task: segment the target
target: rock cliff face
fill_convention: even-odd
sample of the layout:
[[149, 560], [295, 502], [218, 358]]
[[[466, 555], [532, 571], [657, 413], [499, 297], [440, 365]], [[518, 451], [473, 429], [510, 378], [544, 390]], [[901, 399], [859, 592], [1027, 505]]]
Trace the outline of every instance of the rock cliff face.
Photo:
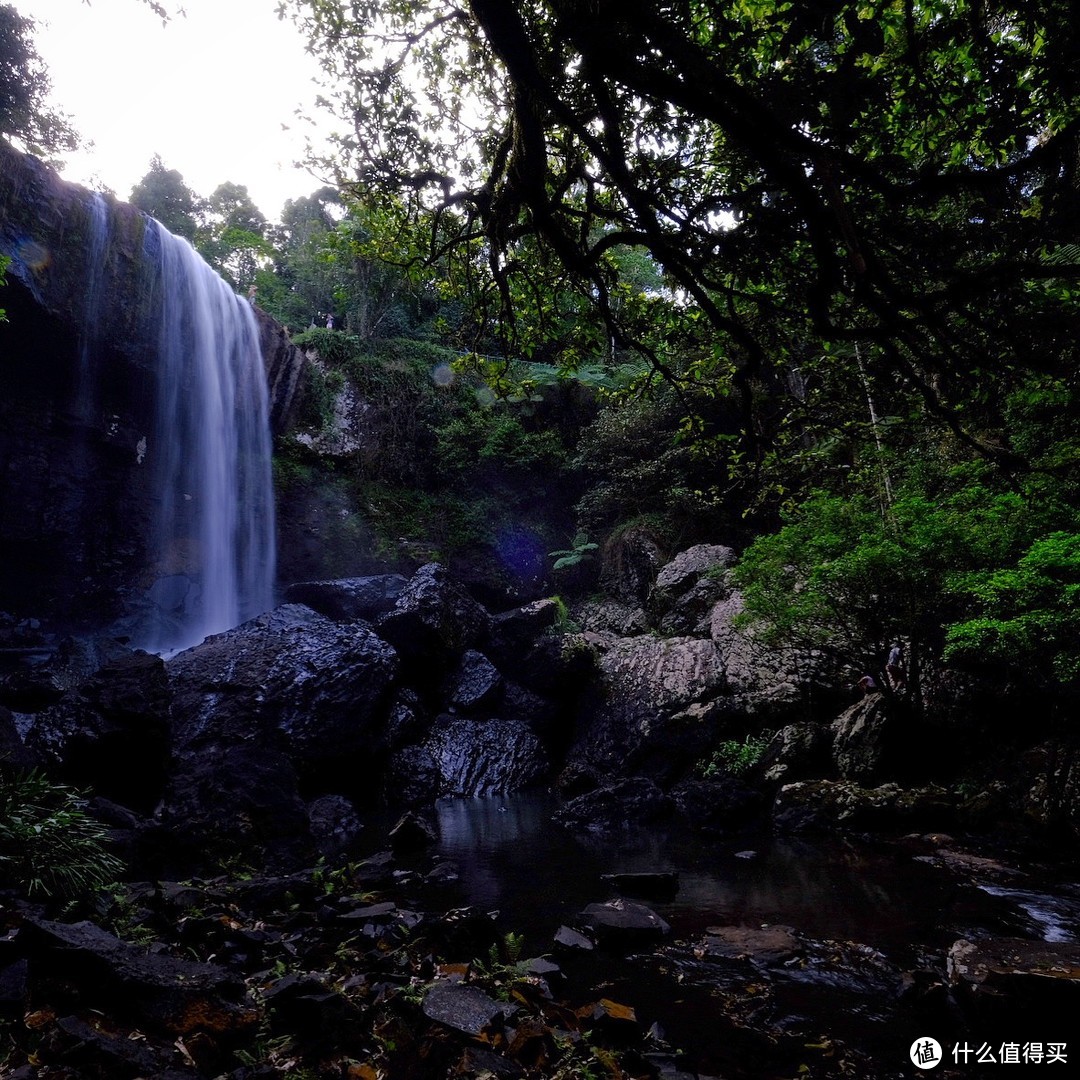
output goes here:
[[[158, 288], [144, 255], [148, 218], [132, 206], [67, 183], [40, 162], [0, 142], [0, 253], [12, 259], [0, 300], [8, 319], [0, 325], [0, 610], [44, 618], [76, 630], [98, 628], [123, 613], [129, 600], [151, 584], [144, 579], [155, 496], [150, 469], [157, 392]], [[279, 431], [287, 424], [305, 371], [305, 359], [271, 318], [255, 311], [271, 400], [271, 424]]]

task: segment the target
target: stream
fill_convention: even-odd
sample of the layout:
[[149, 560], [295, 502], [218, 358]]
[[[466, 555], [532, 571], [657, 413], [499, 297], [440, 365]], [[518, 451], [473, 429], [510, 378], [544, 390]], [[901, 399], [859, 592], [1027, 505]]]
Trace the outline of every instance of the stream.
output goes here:
[[[908, 1069], [907, 1055], [922, 1018], [900, 992], [910, 973], [944, 972], [945, 952], [956, 939], [1004, 936], [1053, 941], [1080, 939], [1080, 888], [1062, 882], [1014, 887], [969, 884], [895, 846], [830, 838], [781, 838], [763, 833], [713, 839], [661, 827], [639, 828], [614, 836], [571, 835], [550, 823], [558, 802], [546, 792], [441, 801], [436, 805], [440, 835], [435, 857], [452, 865], [456, 877], [438, 887], [453, 903], [499, 912], [500, 929], [525, 934], [527, 955], [552, 952], [552, 936], [588, 905], [617, 896], [601, 874], [676, 870], [680, 889], [671, 902], [645, 902], [672, 926], [665, 944], [630, 956], [557, 955], [560, 965], [593, 993], [632, 1005], [645, 1027], [657, 1022], [673, 1045], [685, 1049], [694, 1068], [703, 1073], [741, 1070], [733, 1060], [733, 1030], [725, 1015], [734, 1000], [745, 1024], [814, 1037], [827, 1032], [900, 1075]], [[797, 958], [768, 962], [702, 956], [700, 944], [709, 927], [791, 926], [804, 946]], [[746, 1006], [747, 991], [760, 992], [760, 1005]]]

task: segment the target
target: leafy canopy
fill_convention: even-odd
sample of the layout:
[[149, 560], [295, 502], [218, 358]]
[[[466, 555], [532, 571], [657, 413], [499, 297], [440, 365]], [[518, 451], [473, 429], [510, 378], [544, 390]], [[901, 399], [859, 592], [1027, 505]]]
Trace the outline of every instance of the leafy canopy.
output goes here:
[[559, 326], [553, 297], [575, 295], [599, 314], [607, 338], [642, 351], [657, 370], [682, 378], [667, 341], [655, 333], [655, 304], [628, 302], [617, 252], [644, 251], [665, 276], [668, 312], [682, 354], [698, 352], [697, 374], [734, 383], [751, 437], [761, 381], [825, 344], [864, 343], [874, 355], [870, 376], [898, 374], [932, 413], [993, 456], [1013, 462], [1011, 448], [972, 431], [963, 408], [987, 372], [1061, 369], [1078, 329], [1075, 257], [1046, 258], [1077, 232], [1077, 138], [1080, 131], [1080, 27], [1065, 0], [818, 0], [806, 4], [783, 0], [626, 0], [448, 3], [434, 0], [285, 0], [327, 71], [326, 102], [342, 123], [334, 163], [342, 179], [385, 203], [388, 232], [413, 235], [412, 258], [442, 261], [467, 288], [482, 327], [498, 317], [506, 349], [527, 351]]
[[68, 118], [62, 113], [46, 105], [51, 85], [46, 67], [36, 50], [33, 40], [34, 21], [21, 15], [11, 4], [0, 4], [0, 135], [14, 138], [20, 141], [28, 151], [39, 156], [76, 149], [79, 140]]

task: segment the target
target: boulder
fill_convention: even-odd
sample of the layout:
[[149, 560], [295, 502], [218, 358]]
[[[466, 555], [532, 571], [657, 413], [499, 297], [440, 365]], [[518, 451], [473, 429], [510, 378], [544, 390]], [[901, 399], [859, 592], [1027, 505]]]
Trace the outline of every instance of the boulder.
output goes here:
[[378, 575], [331, 580], [300, 582], [289, 586], [285, 595], [286, 603], [303, 604], [335, 621], [346, 622], [362, 619], [371, 621], [394, 608], [406, 585], [407, 579], [399, 574]]
[[179, 1036], [202, 1032], [219, 1036], [248, 1031], [257, 1023], [257, 1014], [247, 1001], [243, 981], [220, 966], [146, 952], [142, 947], [126, 943], [90, 922], [60, 923], [29, 915], [19, 932], [18, 948], [28, 957], [35, 980], [50, 972], [61, 974], [66, 982], [76, 987], [84, 1005], [136, 1020], [156, 1030]]
[[1074, 836], [1080, 835], [1080, 748], [1075, 739], [1059, 739], [1043, 741], [1023, 754], [1020, 759], [1016, 787], [1019, 793], [1019, 805], [1026, 818], [1041, 828], [1065, 828]]
[[767, 810], [767, 797], [758, 786], [752, 786], [736, 776], [722, 775], [707, 779], [689, 777], [679, 782], [670, 792], [680, 818], [696, 831], [722, 835], [743, 829]]
[[602, 555], [601, 585], [606, 592], [629, 604], [643, 605], [651, 592], [657, 571], [663, 564], [661, 549], [656, 539], [646, 526], [638, 525], [621, 530], [605, 544]]
[[660, 820], [671, 815], [673, 801], [654, 783], [645, 777], [634, 777], [615, 782], [577, 796], [560, 808], [553, 816], [553, 822], [568, 830], [598, 833], [613, 833], [632, 826]]
[[363, 831], [363, 825], [351, 801], [339, 795], [324, 795], [312, 801], [308, 806], [308, 816], [311, 834], [319, 854], [327, 858], [336, 859], [346, 855], [353, 849]]
[[[1002, 1030], [1043, 1031], [1048, 1019], [1075, 1016], [1080, 1008], [1080, 944], [1073, 942], [1043, 942], [1012, 938], [998, 938], [978, 941], [957, 940], [948, 952], [948, 974], [956, 993], [981, 1024], [1000, 1025]], [[1068, 1037], [1062, 1032], [1061, 1042]]]
[[899, 721], [890, 713], [883, 695], [875, 693], [868, 696], [853, 705], [832, 723], [832, 755], [836, 770], [842, 779], [865, 785], [872, 785], [895, 773], [896, 764], [894, 754], [899, 738]]
[[464, 653], [457, 669], [450, 677], [449, 703], [453, 709], [467, 713], [477, 712], [494, 702], [502, 685], [502, 676], [488, 658], [478, 651], [469, 649]]
[[732, 707], [768, 726], [800, 721], [822, 713], [831, 714], [838, 696], [831, 688], [834, 684], [820, 657], [765, 645], [755, 635], [752, 629], [737, 625], [737, 620], [744, 610], [742, 595], [732, 590], [729, 595], [715, 603], [708, 617], [708, 634], [716, 646]]
[[363, 623], [338, 624], [302, 605], [286, 605], [230, 631], [211, 638], [167, 662], [172, 691], [175, 749], [182, 761], [208, 748], [241, 743], [257, 738], [286, 752], [303, 774], [322, 777], [325, 784], [351, 770], [362, 769], [354, 778], [356, 789], [361, 790], [382, 740], [385, 718], [398, 671], [396, 652]]
[[831, 728], [811, 720], [787, 725], [777, 731], [767, 746], [758, 764], [758, 771], [763, 779], [771, 783], [790, 783], [800, 780], [820, 778], [830, 774], [833, 768], [831, 752], [834, 736]]
[[735, 563], [734, 549], [718, 545], [701, 544], [680, 553], [660, 570], [648, 599], [649, 610], [653, 620], [664, 634], [688, 634], [703, 630], [707, 633], [708, 617], [715, 604], [731, 595], [733, 588], [726, 570]]
[[16, 772], [28, 771], [42, 764], [40, 756], [26, 746], [16, 724], [12, 712], [4, 706], [0, 706], [0, 776]]
[[443, 980], [435, 983], [423, 998], [422, 1008], [424, 1015], [435, 1022], [477, 1038], [493, 1027], [501, 1027], [506, 1016], [513, 1011], [512, 1007], [491, 998], [480, 989]]
[[437, 787], [428, 790], [428, 799], [444, 796], [470, 796], [518, 791], [528, 786], [549, 772], [549, 761], [541, 743], [523, 721], [498, 719], [480, 720], [457, 716], [445, 715], [438, 718], [422, 746], [423, 751], [432, 762], [438, 780]]
[[27, 748], [49, 764], [58, 777], [74, 785], [92, 787], [97, 794], [135, 810], [151, 811], [163, 792], [170, 756], [169, 723], [171, 695], [164, 662], [157, 656], [134, 652], [108, 662], [76, 690], [70, 691], [54, 706], [36, 715], [27, 737]]
[[244, 851], [245, 858], [279, 860], [300, 856], [312, 848], [308, 811], [298, 792], [300, 775], [310, 779], [320, 791], [371, 798], [381, 774], [379, 747], [398, 664], [393, 650], [364, 623], [338, 624], [301, 605], [286, 605], [224, 634], [213, 637], [166, 662], [173, 702], [173, 768], [158, 816], [160, 827], [177, 830], [177, 843], [161, 851], [161, 857], [198, 859], [201, 854]]
[[380, 617], [376, 624], [379, 635], [394, 646], [418, 674], [438, 674], [447, 669], [453, 661], [481, 640], [489, 630], [490, 618], [486, 611], [450, 578], [446, 568], [431, 562], [417, 570], [400, 594], [393, 609]]
[[792, 927], [778, 925], [764, 925], [755, 927], [741, 926], [720, 926], [708, 927], [700, 947], [706, 956], [745, 960], [764, 966], [781, 965], [799, 956], [803, 951], [802, 943]]
[[603, 903], [589, 904], [579, 916], [581, 923], [591, 931], [601, 945], [629, 947], [657, 940], [669, 934], [671, 929], [668, 923], [648, 907], [625, 899], [619, 899]]
[[663, 783], [687, 771], [715, 741], [721, 720], [728, 712], [727, 684], [721, 654], [712, 641], [686, 637], [667, 639], [642, 636], [614, 640], [601, 656], [594, 694], [586, 704], [586, 710], [569, 753], [569, 763], [582, 763], [610, 776], [640, 771]]
[[435, 822], [430, 815], [408, 812], [399, 819], [390, 831], [389, 838], [393, 851], [398, 854], [419, 851], [437, 842], [438, 832]]

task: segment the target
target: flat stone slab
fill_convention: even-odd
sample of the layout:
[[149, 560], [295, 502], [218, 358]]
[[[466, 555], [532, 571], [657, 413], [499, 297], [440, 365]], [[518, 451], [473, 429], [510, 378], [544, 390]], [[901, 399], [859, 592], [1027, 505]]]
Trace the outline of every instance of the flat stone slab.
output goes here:
[[481, 1035], [488, 1028], [501, 1024], [506, 1014], [507, 1006], [493, 999], [479, 989], [454, 982], [445, 981], [435, 983], [424, 998], [422, 1010], [429, 1019], [467, 1034], [475, 1036]]
[[802, 954], [803, 946], [792, 928], [780, 925], [761, 927], [731, 926], [707, 928], [705, 938], [701, 946], [708, 956], [747, 960], [764, 965], [782, 963]]
[[621, 899], [603, 903], [589, 904], [580, 915], [582, 922], [593, 930], [602, 942], [635, 941], [656, 939], [664, 936], [670, 932], [670, 925], [656, 913], [644, 905]]

